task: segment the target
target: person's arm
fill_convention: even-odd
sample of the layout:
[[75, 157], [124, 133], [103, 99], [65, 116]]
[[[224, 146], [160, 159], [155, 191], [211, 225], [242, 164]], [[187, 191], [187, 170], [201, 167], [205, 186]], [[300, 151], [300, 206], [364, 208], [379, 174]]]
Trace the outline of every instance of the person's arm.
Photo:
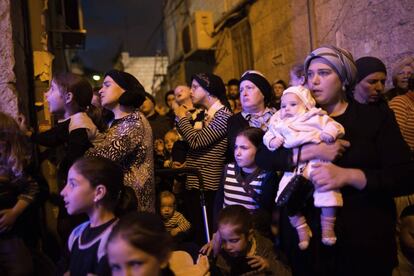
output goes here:
[[[385, 113], [383, 112], [377, 115], [381, 116], [381, 120], [379, 129], [376, 134], [375, 140], [371, 142], [375, 144], [376, 153], [375, 156], [379, 165], [375, 168], [343, 168], [333, 164], [328, 163], [322, 164], [322, 163], [313, 165], [313, 169], [310, 175], [317, 189], [324, 191], [341, 188], [345, 186], [349, 186], [372, 193], [379, 193], [395, 197], [414, 193], [414, 185], [410, 185], [414, 177], [414, 163], [410, 155], [409, 149], [402, 137], [394, 117], [391, 113]], [[363, 148], [356, 150], [367, 150]]]
[[130, 153], [136, 150], [137, 145], [142, 144], [144, 137], [145, 131], [151, 131], [151, 129], [144, 129], [143, 123], [140, 119], [138, 120], [132, 120], [124, 121], [119, 125], [112, 127], [116, 128], [111, 130], [114, 132], [108, 139], [108, 137], [101, 143], [92, 148], [87, 151], [87, 156], [99, 156], [107, 158], [112, 160], [116, 162], [120, 162]]
[[198, 149], [207, 147], [211, 145], [216, 142], [225, 138], [227, 134], [227, 122], [231, 115], [232, 114], [222, 109], [217, 111], [212, 121], [205, 127], [200, 130], [194, 129], [187, 117], [181, 117], [178, 122], [178, 126], [184, 138], [188, 143], [191, 149]]
[[395, 118], [392, 113], [387, 113], [383, 112], [384, 117], [375, 142], [381, 168], [376, 170], [370, 169], [362, 169], [367, 178], [367, 182], [365, 190], [369, 192], [381, 192], [395, 197], [396, 196], [406, 195], [414, 193], [414, 185], [411, 184], [414, 177], [414, 162], [411, 156], [409, 148], [402, 136]]
[[67, 126], [68, 128], [68, 123], [66, 122], [62, 122], [64, 123], [59, 123], [54, 127], [46, 131], [39, 133], [33, 133], [30, 137], [31, 141], [35, 143], [43, 146], [52, 148], [61, 145], [66, 141], [65, 137], [68, 133]]
[[402, 133], [406, 133], [407, 128], [407, 124], [406, 126], [408, 112], [407, 111], [407, 106], [404, 100], [405, 99], [400, 96], [393, 98], [389, 103], [389, 107], [391, 108], [395, 115], [396, 120]]

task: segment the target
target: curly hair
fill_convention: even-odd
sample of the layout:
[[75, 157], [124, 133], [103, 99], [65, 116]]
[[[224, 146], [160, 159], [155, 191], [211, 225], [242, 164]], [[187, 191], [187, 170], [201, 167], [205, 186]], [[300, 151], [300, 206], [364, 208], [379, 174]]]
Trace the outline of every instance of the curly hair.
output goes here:
[[10, 176], [19, 177], [23, 174], [23, 168], [27, 165], [30, 158], [30, 152], [28, 144], [26, 138], [20, 129], [17, 123], [13, 118], [6, 114], [0, 111], [0, 161], [1, 173], [3, 174], [8, 173]]

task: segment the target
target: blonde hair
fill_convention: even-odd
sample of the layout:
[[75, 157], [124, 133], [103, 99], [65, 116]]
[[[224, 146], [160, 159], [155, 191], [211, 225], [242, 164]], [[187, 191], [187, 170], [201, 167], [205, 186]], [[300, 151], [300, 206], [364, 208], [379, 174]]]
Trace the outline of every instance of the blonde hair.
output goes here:
[[5, 171], [15, 177], [20, 177], [23, 173], [23, 169], [27, 164], [30, 157], [30, 153], [28, 145], [24, 136], [15, 120], [7, 114], [0, 112], [0, 165], [3, 172], [1, 173], [5, 173]]

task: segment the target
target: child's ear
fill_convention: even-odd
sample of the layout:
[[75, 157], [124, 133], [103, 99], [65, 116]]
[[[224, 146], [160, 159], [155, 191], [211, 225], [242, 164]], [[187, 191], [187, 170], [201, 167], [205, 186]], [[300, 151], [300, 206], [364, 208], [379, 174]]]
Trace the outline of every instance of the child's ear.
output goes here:
[[107, 190], [105, 186], [103, 185], [98, 185], [95, 189], [95, 193], [94, 202], [97, 202], [104, 198], [107, 192]]
[[64, 100], [66, 104], [70, 103], [73, 99], [73, 93], [71, 92], [67, 92], [64, 96]]

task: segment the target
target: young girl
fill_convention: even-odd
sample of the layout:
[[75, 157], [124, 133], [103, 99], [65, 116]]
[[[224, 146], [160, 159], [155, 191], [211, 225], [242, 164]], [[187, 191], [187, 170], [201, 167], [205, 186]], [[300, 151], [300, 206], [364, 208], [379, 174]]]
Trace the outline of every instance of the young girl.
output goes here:
[[[192, 266], [192, 259], [189, 264], [181, 262], [175, 258], [171, 258], [172, 253], [172, 241], [161, 220], [157, 215], [145, 212], [134, 212], [122, 218], [113, 229], [108, 241], [107, 248], [109, 263], [113, 275], [146, 275], [144, 276], [188, 275], [199, 276], [208, 275], [209, 266], [207, 256], [201, 256], [196, 264]], [[170, 269], [169, 262], [173, 262]]]
[[0, 253], [2, 257], [0, 259], [0, 271], [5, 275], [31, 275], [33, 267], [30, 253], [24, 244], [20, 235], [25, 227], [19, 217], [35, 199], [39, 192], [39, 188], [37, 183], [25, 174], [24, 170], [27, 165], [30, 158], [29, 149], [24, 136], [15, 120], [4, 113], [0, 112]]
[[125, 201], [125, 189], [123, 183], [123, 172], [120, 166], [110, 160], [100, 157], [92, 157], [88, 158], [82, 158], [76, 161], [69, 170], [67, 184], [61, 192], [67, 211], [70, 215], [84, 213], [89, 217], [88, 221], [76, 227], [72, 232], [68, 240], [69, 258], [67, 269], [71, 275], [87, 275], [88, 273], [97, 274], [106, 273], [107, 265], [105, 256], [106, 254], [106, 243], [110, 233], [117, 220], [115, 213], [115, 208]]
[[[283, 145], [286, 148], [292, 148], [300, 146], [306, 143], [319, 143], [323, 141], [327, 143], [332, 143], [339, 137], [344, 136], [344, 128], [327, 115], [325, 111], [315, 107], [315, 101], [311, 95], [309, 90], [302, 86], [292, 86], [283, 92], [281, 104], [281, 109], [271, 119], [269, 128], [263, 138], [264, 144], [271, 150], [275, 150]], [[337, 191], [322, 192], [314, 191], [315, 206], [322, 208], [321, 218], [322, 234], [322, 242], [326, 245], [332, 245], [336, 243], [336, 236], [334, 230], [336, 215], [336, 208], [343, 205], [341, 192]], [[312, 234], [304, 216], [297, 213], [289, 216], [292, 226], [296, 228], [299, 238], [299, 247], [303, 250], [308, 247], [310, 238]], [[290, 172], [286, 172], [280, 182], [276, 201], [285, 189], [289, 189], [289, 182], [295, 174]], [[300, 164], [297, 170], [301, 171], [305, 178], [310, 179], [311, 164], [314, 164], [318, 160], [313, 160]]]
[[251, 216], [248, 210], [244, 207], [240, 205], [231, 205], [221, 210], [218, 220], [218, 239], [221, 244], [221, 248], [217, 255], [216, 264], [222, 275], [291, 275], [290, 271], [284, 264], [279, 261], [274, 252], [271, 241], [261, 236], [254, 231], [251, 220]]
[[90, 148], [98, 133], [97, 128], [90, 117], [86, 113], [87, 108], [91, 105], [92, 95], [92, 88], [88, 81], [80, 76], [70, 73], [63, 73], [54, 76], [49, 89], [46, 93], [46, 98], [51, 113], [59, 119], [57, 125], [51, 129], [42, 133], [32, 136], [32, 139], [39, 144], [46, 147], [56, 148], [60, 146], [64, 147], [64, 152], [58, 165], [58, 175], [60, 183], [64, 183], [69, 169], [75, 160], [84, 155], [87, 149]]
[[257, 166], [255, 162], [255, 157], [257, 149], [261, 145], [264, 132], [260, 128], [248, 127], [237, 134], [234, 150], [234, 157], [236, 162], [226, 165], [224, 169], [223, 182], [222, 188], [219, 191], [219, 195], [216, 202], [216, 207], [220, 209], [227, 206], [236, 204], [241, 205], [253, 212], [259, 209], [266, 211], [270, 215], [274, 204], [273, 200], [276, 193], [276, 189], [275, 185], [277, 178], [276, 173], [264, 171]]

